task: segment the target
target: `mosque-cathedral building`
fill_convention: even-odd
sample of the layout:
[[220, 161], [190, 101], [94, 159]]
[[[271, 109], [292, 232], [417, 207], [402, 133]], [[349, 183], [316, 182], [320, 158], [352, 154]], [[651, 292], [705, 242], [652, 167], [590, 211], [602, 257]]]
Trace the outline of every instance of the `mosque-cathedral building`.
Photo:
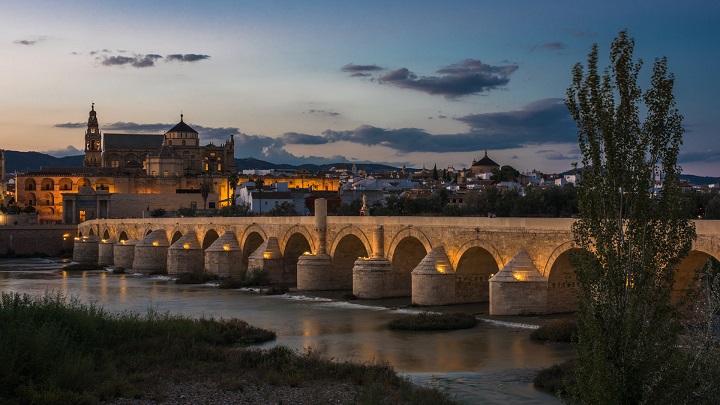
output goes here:
[[[162, 208], [168, 210], [192, 206], [214, 208], [228, 205], [234, 191], [230, 189], [227, 179], [230, 174], [239, 172], [234, 157], [234, 136], [221, 145], [209, 143], [202, 147], [198, 132], [184, 122], [182, 113], [179, 123], [163, 134], [137, 134], [101, 133], [93, 102], [89, 115], [85, 137], [83, 167], [44, 167], [39, 171], [18, 174], [16, 180], [16, 200], [23, 205], [35, 206], [41, 222], [58, 222], [75, 223], [94, 218], [112, 218], [137, 217], [148, 209]], [[265, 185], [280, 181], [288, 182], [291, 188], [301, 185], [319, 190], [338, 190], [338, 182], [305, 177], [301, 179], [265, 179]], [[200, 189], [202, 183], [213, 185], [207, 201], [203, 201]], [[241, 176], [240, 181], [247, 180]]]

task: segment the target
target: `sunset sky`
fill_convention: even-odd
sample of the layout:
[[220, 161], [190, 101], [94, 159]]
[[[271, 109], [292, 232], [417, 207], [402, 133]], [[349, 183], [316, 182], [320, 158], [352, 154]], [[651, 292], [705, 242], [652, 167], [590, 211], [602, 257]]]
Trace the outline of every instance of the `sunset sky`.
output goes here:
[[220, 143], [235, 134], [237, 157], [252, 157], [277, 163], [376, 162], [413, 167], [466, 167], [487, 152], [494, 161], [523, 171], [536, 169], [550, 173], [568, 170], [573, 162], [580, 161], [575, 126], [562, 103], [574, 63], [585, 62], [592, 43], [599, 43], [604, 67], [611, 40], [625, 27], [636, 42], [636, 55], [645, 61], [641, 85], [646, 88], [654, 57], [667, 56], [676, 78], [676, 96], [686, 130], [680, 161], [685, 173], [720, 177], [720, 120], [718, 67], [720, 63], [720, 1], [536, 1], [295, 1], [0, 1], [0, 149], [47, 152], [57, 156], [80, 154], [89, 110], [93, 101], [103, 132], [164, 132], [178, 122], [181, 112], [204, 142]]

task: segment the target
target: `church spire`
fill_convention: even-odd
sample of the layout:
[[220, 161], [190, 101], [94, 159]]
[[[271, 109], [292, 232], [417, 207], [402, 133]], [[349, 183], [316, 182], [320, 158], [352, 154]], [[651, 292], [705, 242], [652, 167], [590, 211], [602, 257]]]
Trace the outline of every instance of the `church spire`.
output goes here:
[[94, 101], [91, 105], [91, 112], [90, 110], [85, 137], [85, 152], [84, 167], [101, 167], [101, 136], [97, 117], [97, 113], [94, 109]]

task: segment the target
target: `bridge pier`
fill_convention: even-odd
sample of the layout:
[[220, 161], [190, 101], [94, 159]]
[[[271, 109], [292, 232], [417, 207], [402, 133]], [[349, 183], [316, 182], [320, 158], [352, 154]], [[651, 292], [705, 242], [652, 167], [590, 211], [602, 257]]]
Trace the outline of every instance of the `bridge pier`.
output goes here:
[[368, 299], [377, 299], [386, 297], [391, 281], [391, 262], [384, 257], [384, 228], [380, 226], [373, 229], [372, 254], [370, 258], [359, 258], [354, 264], [353, 271], [353, 295], [359, 298]]
[[347, 288], [350, 286], [344, 286], [341, 281], [336, 279], [333, 275], [332, 259], [327, 253], [326, 242], [327, 244], [327, 200], [320, 198], [315, 200], [315, 227], [316, 239], [318, 244], [316, 254], [304, 254], [298, 258], [297, 269], [297, 290], [335, 290]]
[[169, 242], [164, 230], [156, 230], [144, 237], [135, 247], [132, 269], [140, 271], [145, 271], [149, 272], [156, 271], [166, 271], [167, 267], [167, 255], [169, 246]]
[[99, 236], [93, 235], [76, 238], [74, 243], [73, 256], [73, 261], [80, 263], [94, 263], [98, 262], [98, 247], [100, 240]]
[[205, 272], [225, 278], [239, 278], [245, 274], [247, 270], [243, 267], [242, 260], [243, 253], [234, 232], [228, 230], [216, 240], [205, 250], [204, 259], [204, 266]]
[[489, 280], [490, 288], [490, 302], [489, 307], [490, 315], [518, 315], [541, 314], [547, 312], [547, 281], [537, 269], [526, 251], [522, 247], [519, 252], [493, 277]]
[[289, 280], [284, 273], [283, 259], [278, 241], [276, 237], [269, 237], [248, 257], [248, 267], [247, 272], [248, 276], [254, 275], [258, 272], [266, 272], [270, 283], [294, 283], [295, 280]]
[[412, 272], [412, 302], [421, 305], [446, 305], [456, 303], [455, 285], [456, 279], [456, 274], [448, 257], [443, 246], [437, 246], [431, 250]]
[[110, 266], [114, 264], [114, 248], [115, 240], [112, 238], [105, 240], [101, 240], [98, 246], [98, 264], [102, 266]]
[[203, 251], [195, 231], [189, 231], [168, 248], [167, 257], [167, 271], [168, 275], [176, 275], [192, 273], [202, 273], [204, 269], [204, 260]]
[[114, 265], [120, 267], [127, 269], [131, 269], [133, 265], [135, 246], [140, 242], [136, 239], [130, 239], [128, 240], [124, 240], [114, 244], [113, 249], [113, 255]]

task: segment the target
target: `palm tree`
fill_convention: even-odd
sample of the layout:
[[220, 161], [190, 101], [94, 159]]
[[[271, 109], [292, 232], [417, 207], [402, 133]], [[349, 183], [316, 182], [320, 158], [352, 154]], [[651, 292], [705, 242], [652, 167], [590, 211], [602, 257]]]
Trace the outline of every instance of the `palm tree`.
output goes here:
[[255, 185], [259, 193], [259, 214], [262, 214], [262, 187], [264, 186], [264, 182], [262, 178], [263, 177], [257, 177], [259, 178], [255, 181]]
[[210, 183], [203, 181], [200, 185], [200, 190], [203, 200], [203, 207], [204, 211], [206, 209], [207, 201], [209, 195], [212, 189], [212, 187]]
[[231, 206], [235, 206], [236, 205], [235, 200], [235, 196], [234, 192], [237, 185], [239, 181], [239, 177], [238, 173], [230, 173], [227, 178], [229, 187], [228, 194], [228, 196], [230, 200], [230, 204]]

